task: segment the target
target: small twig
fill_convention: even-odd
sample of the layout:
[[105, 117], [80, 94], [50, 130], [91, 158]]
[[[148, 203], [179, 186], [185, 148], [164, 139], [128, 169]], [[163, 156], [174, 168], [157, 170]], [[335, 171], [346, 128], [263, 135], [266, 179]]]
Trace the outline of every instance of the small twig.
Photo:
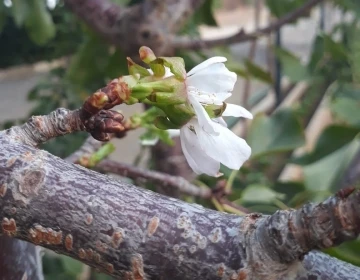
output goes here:
[[185, 37], [174, 37], [172, 44], [174, 48], [179, 49], [190, 49], [195, 50], [215, 47], [217, 46], [243, 42], [255, 40], [262, 36], [266, 35], [280, 29], [284, 25], [292, 22], [308, 12], [312, 8], [324, 0], [310, 0], [302, 6], [292, 12], [287, 14], [271, 24], [264, 28], [258, 29], [251, 33], [247, 33], [242, 29], [234, 35], [224, 38], [208, 40], [196, 39]]
[[106, 141], [110, 139], [109, 133], [121, 133], [127, 130], [127, 124], [123, 122], [124, 118], [123, 115], [110, 109], [117, 105], [122, 103], [129, 98], [130, 90], [125, 82], [115, 79], [105, 87], [97, 91], [86, 100], [81, 108], [73, 111], [64, 108], [60, 108], [52, 112], [48, 115], [31, 117], [26, 123], [20, 126], [16, 126], [11, 128], [6, 131], [7, 135], [15, 140], [35, 147], [53, 138], [75, 132], [84, 130], [90, 133], [96, 139], [102, 141]]
[[201, 188], [197, 186], [192, 184], [186, 180], [182, 177], [178, 176], [174, 176], [159, 172], [150, 170], [148, 170], [122, 163], [110, 160], [104, 160], [96, 166], [96, 170], [101, 172], [117, 174], [128, 178], [135, 179], [141, 179], [145, 181], [160, 184], [164, 186], [173, 187], [178, 189], [182, 193], [198, 197], [205, 198], [210, 198], [212, 195], [212, 191], [209, 189]]

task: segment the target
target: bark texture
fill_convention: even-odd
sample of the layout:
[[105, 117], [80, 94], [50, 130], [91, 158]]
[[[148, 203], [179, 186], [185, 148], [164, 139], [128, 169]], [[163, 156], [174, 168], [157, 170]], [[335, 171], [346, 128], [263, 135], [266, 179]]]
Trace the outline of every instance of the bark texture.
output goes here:
[[[120, 279], [246, 279], [359, 279], [360, 272], [358, 268], [327, 257], [320, 253], [312, 253], [300, 261], [311, 249], [333, 246], [345, 240], [355, 238], [360, 231], [360, 192], [350, 195], [351, 191], [344, 191], [321, 204], [309, 204], [296, 211], [279, 211], [270, 217], [253, 214], [243, 217], [210, 210], [195, 204], [190, 204], [126, 184], [106, 176], [66, 162], [48, 153], [23, 144], [1, 132], [0, 139], [0, 215], [1, 233], [31, 242], [78, 259], [111, 275]], [[325, 269], [330, 278], [322, 278]], [[337, 273], [336, 266], [341, 266], [341, 273]]]

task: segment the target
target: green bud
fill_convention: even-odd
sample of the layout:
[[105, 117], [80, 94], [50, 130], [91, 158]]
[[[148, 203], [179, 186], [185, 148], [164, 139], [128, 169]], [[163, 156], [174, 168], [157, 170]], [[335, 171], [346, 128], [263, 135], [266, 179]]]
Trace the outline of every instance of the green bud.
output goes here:
[[142, 61], [148, 64], [154, 60], [156, 59], [156, 57], [154, 53], [149, 47], [143, 46], [139, 49], [140, 58]]
[[158, 60], [162, 60], [164, 65], [170, 68], [171, 72], [173, 73], [175, 77], [182, 81], [185, 80], [186, 76], [185, 64], [183, 58], [179, 57], [159, 57]]
[[159, 77], [163, 77], [165, 74], [165, 69], [163, 65], [159, 64], [152, 64], [151, 62], [150, 67], [154, 74], [154, 76]]
[[127, 57], [128, 67], [129, 73], [132, 75], [139, 74], [141, 77], [150, 76], [150, 75], [149, 71], [145, 68], [135, 63], [131, 58]]

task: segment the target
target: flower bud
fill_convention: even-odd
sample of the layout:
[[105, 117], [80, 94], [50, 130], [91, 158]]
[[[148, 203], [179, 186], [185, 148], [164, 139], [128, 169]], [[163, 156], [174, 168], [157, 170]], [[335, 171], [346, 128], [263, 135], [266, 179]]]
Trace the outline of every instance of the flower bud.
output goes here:
[[143, 46], [139, 49], [140, 58], [142, 61], [148, 64], [156, 59], [156, 57], [154, 53], [149, 47]]

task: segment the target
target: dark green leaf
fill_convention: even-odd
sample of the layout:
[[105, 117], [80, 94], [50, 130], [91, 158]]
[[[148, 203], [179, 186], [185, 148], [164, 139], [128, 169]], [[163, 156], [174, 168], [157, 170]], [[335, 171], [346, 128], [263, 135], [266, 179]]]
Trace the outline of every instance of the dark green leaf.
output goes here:
[[314, 192], [314, 200], [318, 201], [322, 200], [326, 197], [331, 193], [339, 189], [338, 182], [342, 178], [343, 174], [360, 148], [360, 139], [358, 135], [353, 141], [332, 153], [311, 164], [305, 166], [303, 170], [304, 170], [304, 177], [306, 188]]
[[304, 4], [304, 0], [285, 0], [281, 1], [277, 0], [266, 0], [267, 7], [268, 7], [272, 15], [277, 16], [275, 17], [280, 17], [287, 14], [296, 9], [300, 7]]
[[273, 82], [271, 75], [271, 73], [265, 70], [259, 66], [255, 64], [249, 60], [245, 60], [245, 65], [248, 72], [249, 76], [257, 79], [268, 84], [272, 84]]
[[56, 32], [54, 23], [50, 14], [46, 7], [46, 3], [42, 0], [28, 0], [30, 6], [29, 13], [30, 13], [25, 20], [25, 25], [28, 31], [29, 36], [35, 43], [39, 45], [43, 45], [55, 36], [55, 32]]
[[83, 264], [80, 262], [74, 259], [64, 255], [61, 255], [60, 257], [64, 267], [64, 269], [69, 275], [76, 276], [80, 275], [83, 267]]
[[359, 129], [354, 128], [340, 125], [330, 125], [322, 132], [317, 141], [313, 151], [310, 153], [296, 158], [292, 160], [292, 163], [303, 165], [307, 165], [313, 163], [330, 154], [341, 148], [352, 141], [359, 132]]
[[12, 0], [12, 14], [15, 22], [18, 27], [22, 26], [25, 21], [30, 15], [32, 11], [30, 5], [31, 5], [31, 1], [17, 0]]
[[283, 199], [285, 195], [276, 192], [267, 186], [258, 184], [248, 185], [243, 191], [242, 194], [240, 201], [242, 203], [261, 203], [265, 204], [268, 203], [272, 203], [277, 199]]
[[128, 73], [128, 67], [126, 59], [126, 55], [124, 54], [122, 50], [118, 49], [109, 57], [108, 64], [105, 70], [107, 78], [112, 79], [116, 78], [123, 75], [127, 75]]
[[293, 111], [289, 109], [284, 109], [278, 111], [269, 117], [262, 113], [256, 115], [251, 125], [248, 136], [248, 142], [252, 150], [252, 157], [254, 158], [272, 153], [290, 151], [298, 147], [302, 146], [305, 142], [303, 130], [298, 119]]
[[360, 128], [360, 101], [357, 102], [351, 99], [347, 98], [337, 98], [331, 102], [330, 107], [332, 111], [338, 119], [342, 120], [343, 121], [352, 126]]
[[289, 77], [289, 79], [293, 82], [298, 82], [309, 78], [309, 73], [308, 75], [307, 67], [302, 64], [299, 59], [299, 58], [294, 55], [288, 51], [284, 49], [279, 48], [275, 48], [274, 51], [276, 55], [279, 59], [281, 63], [284, 75]]

